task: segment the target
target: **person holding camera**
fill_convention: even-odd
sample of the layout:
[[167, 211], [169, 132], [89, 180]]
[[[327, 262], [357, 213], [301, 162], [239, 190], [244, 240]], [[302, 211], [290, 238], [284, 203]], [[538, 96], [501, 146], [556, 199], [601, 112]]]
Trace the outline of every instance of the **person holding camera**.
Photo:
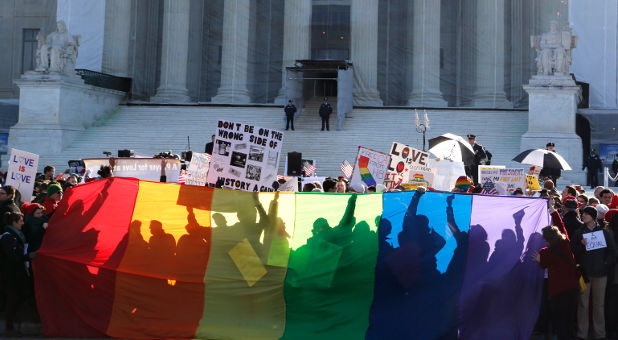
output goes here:
[[[605, 338], [606, 334], [605, 323], [605, 297], [607, 281], [607, 276], [614, 263], [616, 258], [614, 237], [611, 231], [607, 229], [603, 229], [597, 222], [597, 210], [591, 206], [586, 206], [581, 213], [581, 218], [584, 225], [576, 231], [572, 240], [571, 244], [577, 263], [581, 266], [584, 273], [589, 279], [586, 290], [580, 294], [577, 311], [577, 337], [584, 339], [588, 339], [589, 321], [589, 308], [590, 294], [592, 294], [593, 335], [594, 339], [600, 339]], [[594, 249], [588, 248], [588, 239], [593, 237], [592, 233], [597, 233], [593, 236], [600, 237], [597, 232], [601, 232], [607, 246]]]

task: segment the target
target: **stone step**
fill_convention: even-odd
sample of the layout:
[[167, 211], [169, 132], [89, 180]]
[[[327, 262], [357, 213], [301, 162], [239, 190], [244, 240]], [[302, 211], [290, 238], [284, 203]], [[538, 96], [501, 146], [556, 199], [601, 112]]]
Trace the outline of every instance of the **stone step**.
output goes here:
[[[94, 157], [104, 157], [102, 151], [110, 151], [115, 155], [118, 149], [132, 149], [138, 154], [151, 155], [170, 150], [178, 154], [187, 149], [187, 135], [191, 140], [192, 150], [202, 152], [205, 144], [215, 132], [218, 119], [250, 123], [267, 128], [283, 130], [285, 125], [284, 113], [281, 107], [158, 106], [123, 105], [113, 116], [86, 131], [75, 140], [69, 148], [56, 155], [41, 155], [40, 168], [47, 164], [53, 164], [59, 169], [67, 168], [67, 160]], [[409, 109], [377, 109], [359, 108], [353, 110], [343, 123], [344, 131], [320, 131], [320, 116], [306, 111], [295, 120], [295, 131], [286, 131], [284, 139], [283, 156], [292, 151], [302, 152], [305, 159], [316, 159], [319, 175], [340, 176], [339, 164], [345, 159], [353, 163], [359, 145], [382, 151], [388, 152], [393, 141], [405, 143], [417, 148], [422, 148], [422, 134], [416, 132], [414, 124], [414, 111]], [[528, 167], [511, 161], [519, 152], [520, 137], [527, 129], [527, 112], [521, 111], [431, 110], [427, 110], [431, 127], [426, 133], [427, 139], [449, 132], [462, 135], [473, 133], [477, 135], [477, 141], [493, 153], [493, 164], [502, 164], [511, 167]], [[284, 171], [285, 157], [281, 157], [280, 172]], [[336, 118], [331, 115], [331, 125], [335, 126]]]

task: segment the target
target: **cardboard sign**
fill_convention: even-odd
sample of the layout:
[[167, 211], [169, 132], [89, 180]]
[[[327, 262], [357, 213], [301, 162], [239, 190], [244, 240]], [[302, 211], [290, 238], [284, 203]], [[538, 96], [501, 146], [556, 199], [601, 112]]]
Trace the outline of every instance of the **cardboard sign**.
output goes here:
[[38, 165], [39, 155], [15, 149], [11, 149], [11, 153], [9, 159], [9, 163], [5, 185], [10, 185], [20, 192], [22, 201], [25, 202], [30, 202], [32, 198], [33, 189]]
[[423, 182], [431, 184], [434, 175], [433, 171], [428, 165], [430, 154], [401, 143], [393, 142], [390, 152], [391, 158], [390, 162], [384, 183], [387, 189], [391, 189], [408, 182]]
[[437, 190], [450, 191], [455, 185], [457, 178], [461, 176], [465, 176], [465, 170], [463, 162], [452, 161], [448, 160], [441, 160], [431, 159], [428, 163], [435, 172], [435, 174], [431, 187]]
[[[154, 158], [114, 158], [115, 164], [113, 170], [114, 177], [130, 177], [159, 182], [161, 175], [161, 166], [165, 163], [165, 169], [166, 181], [169, 183], [177, 183], [180, 172], [180, 161], [176, 159]], [[110, 165], [110, 158], [94, 158], [90, 159], [84, 159], [85, 169], [89, 172], [91, 177], [96, 177], [101, 165], [105, 166]]]
[[352, 177], [350, 181], [351, 185], [358, 183], [363, 183], [367, 186], [381, 184], [385, 181], [387, 169], [390, 163], [390, 155], [364, 147], [359, 146], [359, 149], [357, 154]]
[[208, 176], [208, 183], [215, 184], [220, 181], [225, 188], [257, 192], [274, 192], [273, 184], [277, 179], [277, 173], [283, 141], [284, 133], [280, 131], [247, 124], [228, 121], [219, 121]]
[[529, 189], [533, 191], [537, 191], [541, 190], [541, 188], [538, 180], [538, 176], [534, 175], [530, 175], [526, 174], [526, 178], [527, 184]]
[[192, 153], [191, 161], [187, 169], [187, 172], [185, 184], [188, 185], [205, 186], [207, 183], [207, 178], [210, 162], [208, 158], [205, 153]]
[[518, 188], [525, 189], [526, 179], [524, 169], [514, 169], [506, 168], [502, 169], [498, 168], [483, 168], [479, 170], [480, 174], [479, 179], [481, 185], [489, 181], [493, 182], [496, 186], [500, 183], [506, 190], [507, 194], [512, 194], [515, 189]]
[[585, 233], [582, 235], [585, 240], [586, 238], [586, 251], [590, 251], [603, 248], [606, 248], [607, 246], [603, 231], [595, 231], [597, 232]]
[[427, 187], [426, 183], [424, 182], [415, 182], [411, 183], [406, 183], [402, 184], [402, 185], [406, 191], [410, 191], [417, 190], [418, 187], [420, 186]]

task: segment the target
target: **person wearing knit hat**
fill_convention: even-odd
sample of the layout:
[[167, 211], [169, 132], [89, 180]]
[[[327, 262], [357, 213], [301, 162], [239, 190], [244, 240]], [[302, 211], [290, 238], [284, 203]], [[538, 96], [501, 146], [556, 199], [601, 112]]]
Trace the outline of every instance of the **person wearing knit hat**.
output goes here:
[[604, 204], [598, 204], [595, 208], [597, 211], [597, 220], [603, 220], [605, 213], [610, 209]]
[[63, 194], [62, 188], [59, 184], [54, 182], [49, 185], [47, 189], [47, 196], [43, 202], [43, 205], [45, 209], [45, 215], [49, 217], [54, 212], [58, 205], [58, 204], [62, 198]]
[[617, 212], [618, 214], [618, 209], [610, 209], [605, 213], [604, 218], [607, 223], [611, 223], [613, 220], [616, 214]]
[[456, 181], [455, 186], [452, 191], [453, 192], [460, 192], [464, 193], [469, 191], [471, 189], [472, 185], [472, 181], [469, 177], [465, 176], [460, 176]]
[[618, 208], [618, 195], [614, 195], [611, 200], [609, 205], [607, 206], [611, 209], [615, 209]]
[[[577, 336], [583, 339], [588, 338], [589, 324], [589, 309], [592, 309], [592, 316], [593, 339], [601, 339], [606, 337], [605, 320], [605, 296], [607, 284], [607, 277], [610, 269], [615, 260], [616, 248], [615, 241], [610, 231], [603, 228], [598, 224], [597, 219], [598, 212], [596, 208], [587, 205], [582, 211], [582, 221], [584, 225], [576, 231], [572, 239], [571, 243], [577, 263], [581, 265], [583, 271], [588, 277], [590, 281], [586, 290], [579, 295], [577, 315]], [[587, 249], [588, 239], [592, 238], [591, 233], [602, 233], [606, 243], [605, 247]]]
[[48, 218], [44, 215], [45, 209], [43, 205], [36, 203], [23, 203], [21, 209], [24, 214], [24, 225], [22, 229], [28, 244], [28, 252], [36, 252], [40, 247], [42, 243], [42, 240], [48, 225]]

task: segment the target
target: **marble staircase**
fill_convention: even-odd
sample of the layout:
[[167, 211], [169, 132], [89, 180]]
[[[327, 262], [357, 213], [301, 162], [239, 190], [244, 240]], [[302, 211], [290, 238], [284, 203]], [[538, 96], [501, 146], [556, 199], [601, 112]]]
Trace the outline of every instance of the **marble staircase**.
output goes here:
[[[55, 165], [58, 170], [67, 168], [67, 161], [72, 159], [104, 157], [103, 151], [111, 151], [115, 156], [118, 149], [132, 149], [137, 154], [152, 156], [157, 153], [170, 150], [179, 154], [187, 149], [187, 136], [191, 137], [191, 150], [203, 153], [205, 144], [215, 132], [218, 119], [242, 122], [250, 122], [263, 127], [283, 130], [286, 124], [282, 107], [239, 107], [200, 105], [121, 105], [117, 112], [95, 126], [88, 129], [61, 153], [52, 155], [41, 155], [39, 166], [40, 170], [47, 164]], [[337, 176], [341, 174], [339, 166], [345, 158], [353, 164], [358, 145], [388, 152], [393, 141], [405, 143], [417, 148], [422, 148], [422, 134], [416, 132], [414, 124], [414, 111], [408, 108], [355, 108], [345, 121], [343, 131], [335, 131], [336, 117], [331, 117], [331, 131], [320, 131], [320, 120], [315, 103], [309, 101], [295, 122], [295, 131], [285, 131], [283, 154], [292, 151], [302, 152], [305, 159], [316, 159], [318, 176]], [[461, 135], [472, 133], [477, 134], [477, 141], [493, 153], [493, 164], [514, 167], [522, 166], [510, 160], [519, 152], [521, 135], [527, 131], [528, 115], [527, 111], [512, 111], [461, 109], [427, 110], [430, 121], [427, 139], [449, 132]], [[285, 157], [281, 157], [280, 174], [284, 171]], [[331, 101], [331, 105], [336, 108], [336, 102]]]

